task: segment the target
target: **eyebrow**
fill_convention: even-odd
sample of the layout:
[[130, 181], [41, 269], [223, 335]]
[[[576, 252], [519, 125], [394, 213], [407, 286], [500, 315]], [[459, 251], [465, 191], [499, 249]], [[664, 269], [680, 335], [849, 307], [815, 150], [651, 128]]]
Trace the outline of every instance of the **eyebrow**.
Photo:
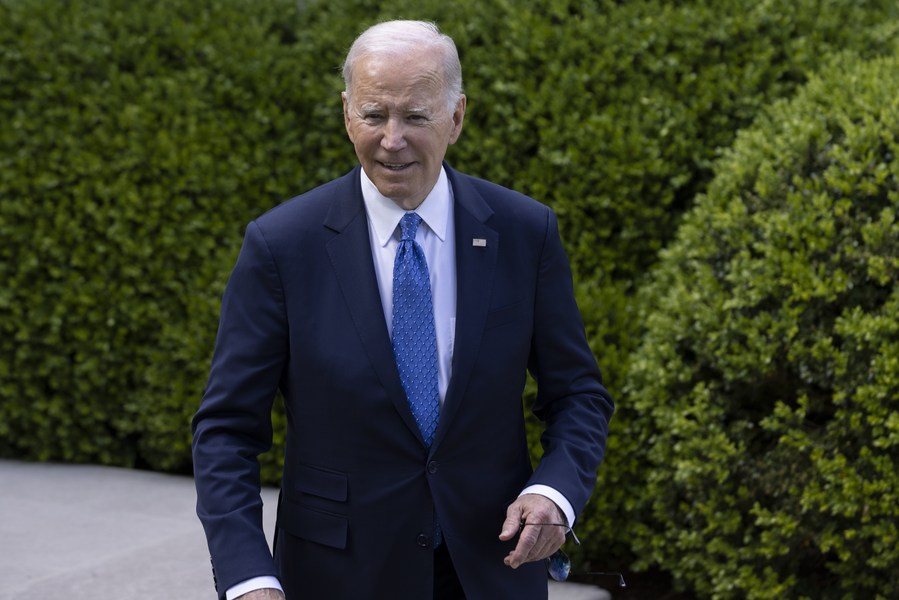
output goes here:
[[[386, 109], [381, 105], [376, 103], [366, 103], [358, 106], [357, 111], [361, 113], [382, 112]], [[430, 116], [433, 111], [428, 106], [414, 106], [404, 111], [408, 114], [418, 114], [426, 116]]]
[[365, 104], [359, 105], [357, 110], [360, 112], [370, 112], [379, 111], [383, 110], [382, 107], [377, 104], [371, 103], [367, 103]]

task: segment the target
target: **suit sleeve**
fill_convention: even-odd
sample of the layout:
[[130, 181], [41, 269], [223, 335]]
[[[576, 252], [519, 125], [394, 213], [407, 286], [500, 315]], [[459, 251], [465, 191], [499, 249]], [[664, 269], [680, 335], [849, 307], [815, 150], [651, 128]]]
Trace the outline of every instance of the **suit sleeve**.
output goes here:
[[198, 496], [197, 513], [205, 529], [220, 598], [229, 587], [253, 577], [278, 575], [263, 532], [258, 455], [270, 449], [272, 441], [271, 407], [287, 359], [288, 347], [287, 321], [282, 288], [276, 264], [258, 226], [252, 222], [248, 227], [240, 254], [223, 296], [219, 326], [209, 379], [200, 407], [192, 422], [194, 472]]
[[534, 332], [528, 368], [539, 386], [533, 409], [536, 416], [546, 424], [541, 440], [544, 453], [529, 483], [550, 486], [565, 495], [577, 514], [583, 509], [596, 483], [596, 473], [604, 455], [609, 424], [614, 408], [612, 398], [603, 385], [601, 375], [587, 341], [583, 324], [575, 299], [570, 268], [559, 234], [555, 215], [547, 208], [546, 232], [541, 255], [536, 294]]

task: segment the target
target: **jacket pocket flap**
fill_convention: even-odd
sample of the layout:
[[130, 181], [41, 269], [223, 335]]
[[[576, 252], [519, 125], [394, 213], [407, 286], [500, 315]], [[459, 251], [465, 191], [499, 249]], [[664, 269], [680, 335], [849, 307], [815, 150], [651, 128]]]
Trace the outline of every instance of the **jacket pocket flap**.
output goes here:
[[346, 517], [325, 512], [282, 498], [278, 513], [278, 526], [293, 536], [324, 545], [340, 549], [346, 549], [348, 525]]

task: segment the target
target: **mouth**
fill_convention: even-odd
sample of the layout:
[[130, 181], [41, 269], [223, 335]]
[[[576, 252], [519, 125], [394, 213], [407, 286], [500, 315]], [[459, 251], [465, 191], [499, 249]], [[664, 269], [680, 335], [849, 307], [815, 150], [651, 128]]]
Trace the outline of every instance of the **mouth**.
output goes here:
[[378, 161], [380, 165], [389, 171], [398, 172], [402, 171], [410, 167], [414, 163], [391, 163]]

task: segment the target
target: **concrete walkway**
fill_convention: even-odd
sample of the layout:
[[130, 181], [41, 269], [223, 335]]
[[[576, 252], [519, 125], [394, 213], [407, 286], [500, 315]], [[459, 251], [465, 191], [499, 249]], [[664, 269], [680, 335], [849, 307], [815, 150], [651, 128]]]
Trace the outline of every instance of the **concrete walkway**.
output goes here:
[[[195, 493], [192, 478], [100, 466], [0, 461], [0, 582], [0, 600], [134, 600], [150, 598], [215, 599], [203, 530], [195, 514]], [[612, 596], [600, 588], [579, 584], [550, 582], [550, 600], [609, 600]], [[265, 529], [271, 540], [278, 491], [269, 488], [263, 490]]]

